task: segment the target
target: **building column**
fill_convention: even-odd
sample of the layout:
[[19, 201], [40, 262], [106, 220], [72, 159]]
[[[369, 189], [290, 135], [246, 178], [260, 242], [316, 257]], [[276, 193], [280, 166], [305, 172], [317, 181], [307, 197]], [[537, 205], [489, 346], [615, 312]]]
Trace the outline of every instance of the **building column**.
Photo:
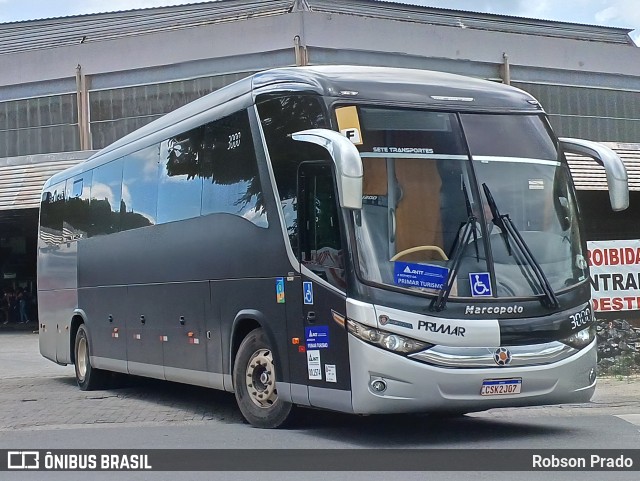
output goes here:
[[89, 105], [88, 82], [87, 77], [83, 74], [81, 65], [79, 63], [76, 69], [76, 81], [77, 97], [78, 119], [80, 146], [80, 150], [93, 150], [90, 127], [90, 112]]

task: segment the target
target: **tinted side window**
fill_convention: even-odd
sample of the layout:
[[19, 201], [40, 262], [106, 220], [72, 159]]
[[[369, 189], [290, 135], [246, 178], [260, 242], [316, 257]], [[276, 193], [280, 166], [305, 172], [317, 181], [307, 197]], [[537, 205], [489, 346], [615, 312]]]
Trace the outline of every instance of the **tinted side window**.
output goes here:
[[65, 196], [65, 183], [63, 182], [48, 188], [43, 194], [41, 203], [40, 232], [40, 239], [45, 243], [49, 245], [56, 245], [62, 243], [62, 237], [63, 219]]
[[88, 171], [67, 180], [66, 187], [66, 203], [64, 219], [65, 240], [74, 240], [86, 238], [90, 229], [90, 193], [92, 182], [92, 171]]
[[122, 196], [122, 185], [123, 163], [122, 158], [93, 169], [93, 176], [90, 199], [91, 223], [89, 236], [94, 236], [114, 233], [120, 231], [120, 216]]
[[125, 158], [123, 170], [122, 205], [121, 230], [127, 230], [156, 224], [158, 196], [158, 183], [159, 145], [155, 145], [129, 155]]
[[330, 164], [305, 163], [300, 166], [299, 173], [299, 185], [300, 207], [300, 214], [301, 259], [302, 263], [319, 276], [339, 288], [345, 290], [346, 288], [337, 199]]
[[157, 217], [157, 223], [164, 223], [200, 216], [203, 179], [199, 175], [199, 165], [202, 160], [202, 146], [204, 139], [204, 127], [199, 127], [188, 132], [181, 134], [162, 142], [160, 149], [160, 168], [158, 190]]
[[213, 213], [229, 213], [243, 217], [261, 227], [268, 227], [256, 158], [247, 111], [242, 111], [204, 126], [204, 139], [200, 156], [200, 174], [204, 179], [202, 199], [202, 215]]
[[288, 134], [307, 129], [316, 128], [330, 128], [320, 98], [313, 96], [295, 95], [291, 96], [274, 98], [259, 102], [258, 110], [284, 214], [287, 228], [294, 253], [299, 256], [298, 248], [297, 179], [297, 172], [299, 164], [304, 161], [323, 160], [330, 160], [329, 152], [317, 145], [292, 140]]

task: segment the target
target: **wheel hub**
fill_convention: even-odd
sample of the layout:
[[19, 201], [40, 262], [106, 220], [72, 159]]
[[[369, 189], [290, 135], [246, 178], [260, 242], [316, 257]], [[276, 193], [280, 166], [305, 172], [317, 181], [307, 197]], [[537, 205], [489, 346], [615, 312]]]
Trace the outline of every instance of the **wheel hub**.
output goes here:
[[83, 381], [86, 375], [87, 367], [87, 343], [85, 338], [81, 338], [78, 343], [77, 358], [76, 360], [78, 376], [81, 382]]
[[252, 401], [256, 405], [261, 408], [268, 408], [272, 406], [277, 399], [277, 391], [275, 387], [275, 376], [272, 352], [267, 349], [258, 349], [251, 357], [248, 363], [246, 371], [246, 382], [247, 390]]

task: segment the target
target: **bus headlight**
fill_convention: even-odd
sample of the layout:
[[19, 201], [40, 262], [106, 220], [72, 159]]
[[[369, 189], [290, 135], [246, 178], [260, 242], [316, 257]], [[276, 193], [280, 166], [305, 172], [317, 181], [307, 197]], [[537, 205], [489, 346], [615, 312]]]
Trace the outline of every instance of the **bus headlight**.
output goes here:
[[576, 349], [581, 349], [588, 345], [592, 342], [595, 337], [595, 326], [593, 325], [579, 331], [560, 341]]
[[401, 354], [409, 354], [427, 349], [433, 346], [432, 344], [403, 336], [398, 334], [392, 333], [367, 326], [349, 319], [346, 322], [348, 332], [352, 334], [359, 339], [387, 350], [393, 352]]

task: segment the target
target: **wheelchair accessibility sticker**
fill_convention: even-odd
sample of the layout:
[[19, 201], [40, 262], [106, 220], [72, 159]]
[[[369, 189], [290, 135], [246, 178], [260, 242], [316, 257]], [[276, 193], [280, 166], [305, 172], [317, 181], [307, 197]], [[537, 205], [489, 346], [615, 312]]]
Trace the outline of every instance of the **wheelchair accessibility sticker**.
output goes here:
[[490, 297], [493, 295], [491, 285], [490, 277], [489, 273], [469, 273], [470, 284], [472, 297]]
[[303, 284], [304, 304], [307, 305], [313, 305], [314, 303], [313, 292], [313, 287], [312, 282], [305, 281]]

